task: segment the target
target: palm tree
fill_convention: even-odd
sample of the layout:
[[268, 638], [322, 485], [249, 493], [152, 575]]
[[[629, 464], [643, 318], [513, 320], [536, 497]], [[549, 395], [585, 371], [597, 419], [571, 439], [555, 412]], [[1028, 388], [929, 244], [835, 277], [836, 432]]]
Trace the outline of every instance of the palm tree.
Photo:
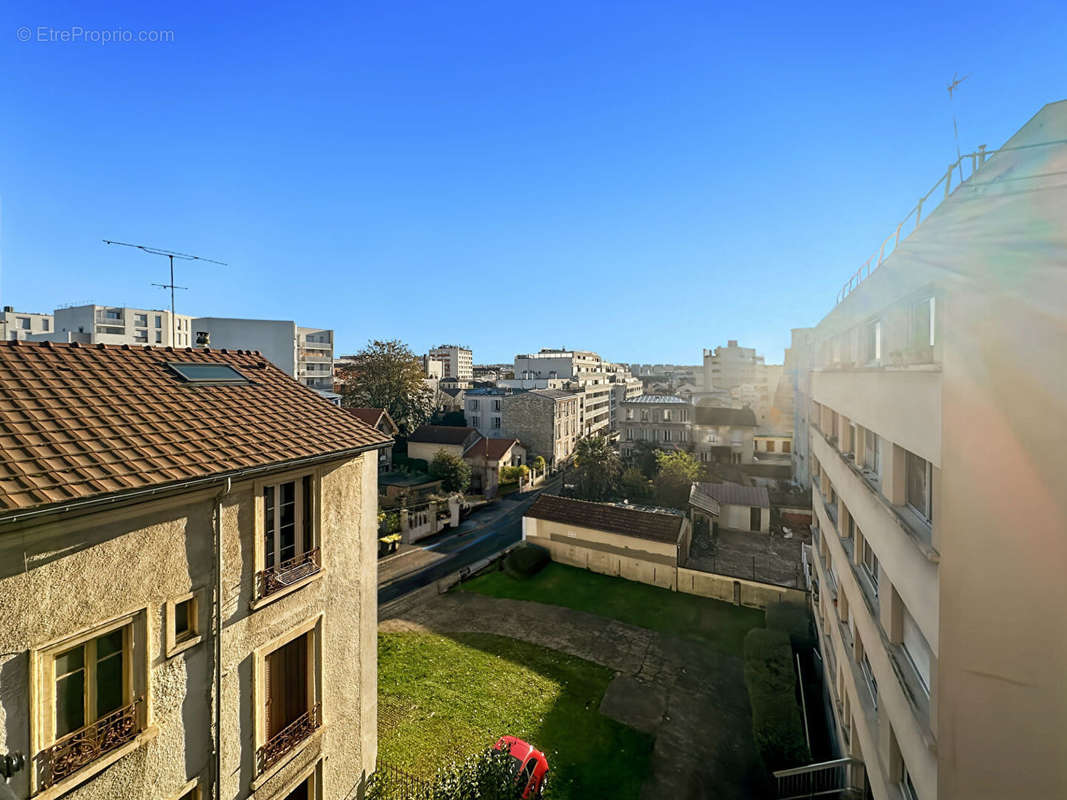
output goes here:
[[574, 458], [577, 492], [582, 499], [597, 501], [607, 499], [615, 494], [617, 482], [621, 472], [621, 462], [618, 454], [611, 446], [606, 437], [599, 434], [580, 439], [576, 445]]

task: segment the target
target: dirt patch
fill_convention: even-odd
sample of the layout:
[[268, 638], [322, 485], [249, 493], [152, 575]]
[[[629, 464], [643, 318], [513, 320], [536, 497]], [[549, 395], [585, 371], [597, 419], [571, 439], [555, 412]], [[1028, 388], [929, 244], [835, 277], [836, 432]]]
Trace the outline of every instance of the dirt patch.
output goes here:
[[715, 536], [707, 532], [694, 533], [689, 558], [685, 565], [687, 568], [796, 588], [803, 588], [803, 578], [801, 548], [806, 539], [799, 535], [786, 539], [781, 536], [764, 533], [720, 529]]

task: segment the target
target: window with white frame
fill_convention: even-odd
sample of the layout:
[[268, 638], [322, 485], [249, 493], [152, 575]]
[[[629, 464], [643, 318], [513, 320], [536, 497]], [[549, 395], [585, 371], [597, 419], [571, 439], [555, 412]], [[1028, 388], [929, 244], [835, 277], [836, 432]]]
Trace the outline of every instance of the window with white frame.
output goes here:
[[864, 572], [870, 582], [876, 597], [878, 592], [878, 573], [879, 569], [878, 560], [873, 550], [867, 540], [861, 536], [862, 548], [861, 559]]
[[932, 652], [926, 640], [914, 619], [904, 606], [902, 617], [902, 648], [914, 670], [925, 692], [929, 695], [930, 689], [930, 675], [932, 659]]
[[864, 359], [866, 363], [876, 363], [881, 360], [882, 334], [881, 324], [880, 320], [875, 320], [866, 324], [864, 328]]
[[932, 466], [929, 462], [906, 450], [906, 503], [917, 512], [925, 521], [932, 522], [933, 517], [932, 498]]
[[320, 561], [316, 532], [316, 515], [315, 482], [311, 473], [296, 478], [263, 485], [262, 493], [263, 569], [258, 573], [260, 597], [264, 596], [281, 590], [319, 571]]

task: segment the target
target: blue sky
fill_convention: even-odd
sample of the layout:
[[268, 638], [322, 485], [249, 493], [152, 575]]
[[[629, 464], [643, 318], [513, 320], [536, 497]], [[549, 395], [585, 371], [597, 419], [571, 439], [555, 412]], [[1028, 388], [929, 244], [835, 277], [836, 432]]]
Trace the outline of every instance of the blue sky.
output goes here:
[[[337, 330], [338, 352], [354, 351], [370, 338], [403, 338], [418, 352], [443, 341], [470, 344], [477, 362], [503, 361], [540, 346], [582, 347], [619, 361], [699, 363], [701, 349], [734, 338], [779, 362], [792, 327], [814, 324], [830, 309], [837, 290], [955, 158], [947, 84], [954, 72], [971, 75], [956, 96], [961, 148], [997, 147], [1045, 103], [1067, 98], [1067, 4], [1041, 1], [1010, 12], [1003, 3], [779, 4], [514, 2], [253, 4], [40, 3], [9, 0], [0, 11], [0, 299], [25, 311], [84, 301], [163, 308], [166, 261], [101, 244], [103, 238], [142, 242], [226, 260], [231, 266], [181, 265], [179, 311], [201, 315], [285, 318]], [[169, 44], [38, 41], [76, 26], [89, 30], [170, 30]], [[30, 28], [31, 42], [18, 41], [19, 26]]]

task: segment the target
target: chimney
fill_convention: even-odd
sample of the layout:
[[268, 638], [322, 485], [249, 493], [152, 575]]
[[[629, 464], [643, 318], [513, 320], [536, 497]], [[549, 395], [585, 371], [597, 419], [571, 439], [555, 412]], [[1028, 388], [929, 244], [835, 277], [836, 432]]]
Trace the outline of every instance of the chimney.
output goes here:
[[210, 344], [210, 333], [207, 331], [197, 331], [195, 334], [195, 343], [196, 347], [208, 348]]

